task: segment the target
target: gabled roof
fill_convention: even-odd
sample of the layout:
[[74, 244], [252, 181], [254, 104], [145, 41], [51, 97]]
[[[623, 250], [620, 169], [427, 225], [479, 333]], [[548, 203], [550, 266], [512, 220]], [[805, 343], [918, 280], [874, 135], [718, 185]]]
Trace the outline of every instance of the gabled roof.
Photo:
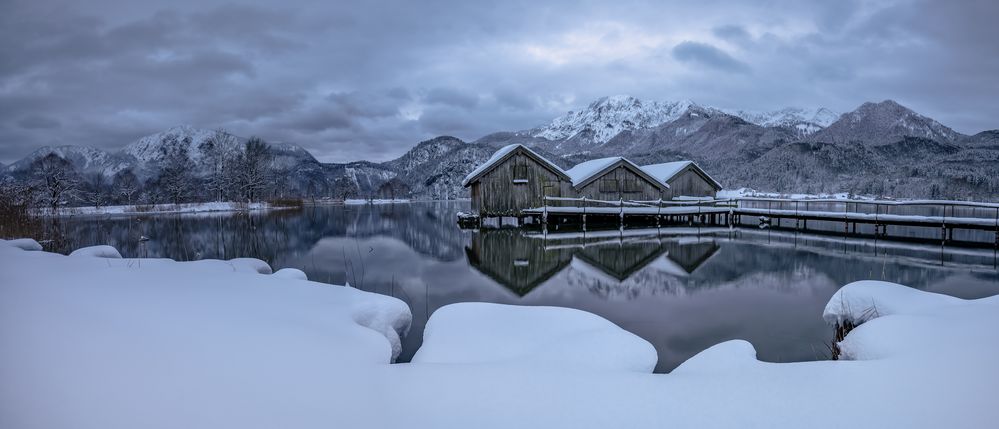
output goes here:
[[610, 157], [591, 160], [581, 163], [566, 171], [574, 187], [580, 188], [620, 165], [625, 166], [652, 183], [662, 188], [670, 188], [667, 183], [656, 178], [632, 162], [622, 157]]
[[503, 147], [498, 150], [487, 160], [476, 168], [466, 176], [462, 182], [462, 187], [467, 187], [483, 175], [487, 173], [511, 157], [517, 152], [521, 152], [566, 180], [569, 180], [569, 176], [558, 166], [525, 146], [521, 144], [512, 144]]
[[658, 164], [642, 166], [641, 169], [658, 180], [667, 183], [675, 176], [689, 166], [693, 167], [697, 173], [703, 177], [716, 188], [721, 191], [722, 185], [717, 181], [711, 177], [693, 161], [685, 160]]

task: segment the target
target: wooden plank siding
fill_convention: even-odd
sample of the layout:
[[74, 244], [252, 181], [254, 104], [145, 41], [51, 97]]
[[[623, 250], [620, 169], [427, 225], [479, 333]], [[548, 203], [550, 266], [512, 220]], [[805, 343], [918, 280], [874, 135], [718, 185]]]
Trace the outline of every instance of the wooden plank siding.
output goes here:
[[472, 208], [484, 216], [519, 216], [522, 209], [544, 206], [544, 196], [571, 196], [571, 184], [545, 166], [521, 152], [516, 152], [510, 157], [487, 172], [471, 185]]
[[696, 171], [692, 165], [686, 167], [681, 171], [675, 175], [667, 182], [671, 188], [665, 192], [664, 200], [680, 196], [705, 197], [714, 197], [717, 193], [716, 187], [708, 180]]
[[661, 185], [658, 185], [639, 175], [622, 165], [615, 168], [598, 177], [576, 190], [576, 197], [585, 197], [589, 199], [594, 199], [614, 201], [622, 200], [656, 200], [662, 196]]

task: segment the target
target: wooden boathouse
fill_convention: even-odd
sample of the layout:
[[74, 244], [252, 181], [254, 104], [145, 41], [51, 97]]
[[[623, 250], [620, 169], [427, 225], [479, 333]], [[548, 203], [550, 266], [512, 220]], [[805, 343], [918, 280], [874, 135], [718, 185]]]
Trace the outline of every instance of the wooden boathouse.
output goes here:
[[520, 217], [525, 209], [543, 206], [546, 196], [554, 197], [573, 196], [571, 189], [571, 180], [564, 170], [525, 146], [518, 144], [504, 146], [496, 152], [484, 163], [468, 174], [461, 184], [471, 189], [472, 210], [482, 216], [507, 216]]
[[566, 171], [572, 181], [574, 197], [583, 197], [596, 200], [655, 200], [660, 198], [669, 191], [669, 185], [654, 177], [637, 165], [622, 157], [610, 157], [583, 162]]
[[497, 217], [523, 217], [529, 210], [547, 206], [576, 206], [575, 200], [581, 198], [593, 201], [667, 201], [681, 197], [714, 197], [723, 186], [692, 161], [680, 161], [644, 166], [639, 166], [624, 157], [613, 157], [589, 160], [566, 170], [523, 145], [513, 144], [500, 149], [466, 176], [461, 185], [470, 189], [473, 215], [480, 218]]
[[669, 189], [663, 196], [662, 200], [669, 200], [682, 197], [716, 197], [718, 191], [722, 190], [722, 185], [708, 174], [695, 163], [691, 161], [676, 161], [672, 162], [642, 166], [643, 170], [659, 181], [668, 185]]

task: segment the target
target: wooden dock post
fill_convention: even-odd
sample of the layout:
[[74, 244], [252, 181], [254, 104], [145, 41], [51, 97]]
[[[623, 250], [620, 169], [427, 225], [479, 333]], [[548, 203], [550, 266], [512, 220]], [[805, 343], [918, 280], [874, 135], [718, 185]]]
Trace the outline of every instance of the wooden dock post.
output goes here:
[[623, 197], [619, 197], [620, 220], [620, 225], [622, 229], [624, 226], [624, 208]]
[[656, 226], [658, 230], [661, 226], [661, 213], [662, 201], [661, 196], [657, 201], [657, 205]]

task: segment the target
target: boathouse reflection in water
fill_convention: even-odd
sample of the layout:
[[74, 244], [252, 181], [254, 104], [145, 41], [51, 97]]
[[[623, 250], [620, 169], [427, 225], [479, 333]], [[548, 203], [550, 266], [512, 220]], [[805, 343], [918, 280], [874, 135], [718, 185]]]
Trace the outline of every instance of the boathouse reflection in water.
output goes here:
[[636, 277], [643, 271], [652, 271], [683, 278], [692, 273], [718, 251], [719, 247], [713, 235], [722, 230], [668, 230], [652, 229], [557, 233], [532, 233], [517, 229], [483, 229], [474, 234], [466, 251], [470, 266], [523, 297], [555, 275], [570, 266], [611, 283], [623, 282]]

